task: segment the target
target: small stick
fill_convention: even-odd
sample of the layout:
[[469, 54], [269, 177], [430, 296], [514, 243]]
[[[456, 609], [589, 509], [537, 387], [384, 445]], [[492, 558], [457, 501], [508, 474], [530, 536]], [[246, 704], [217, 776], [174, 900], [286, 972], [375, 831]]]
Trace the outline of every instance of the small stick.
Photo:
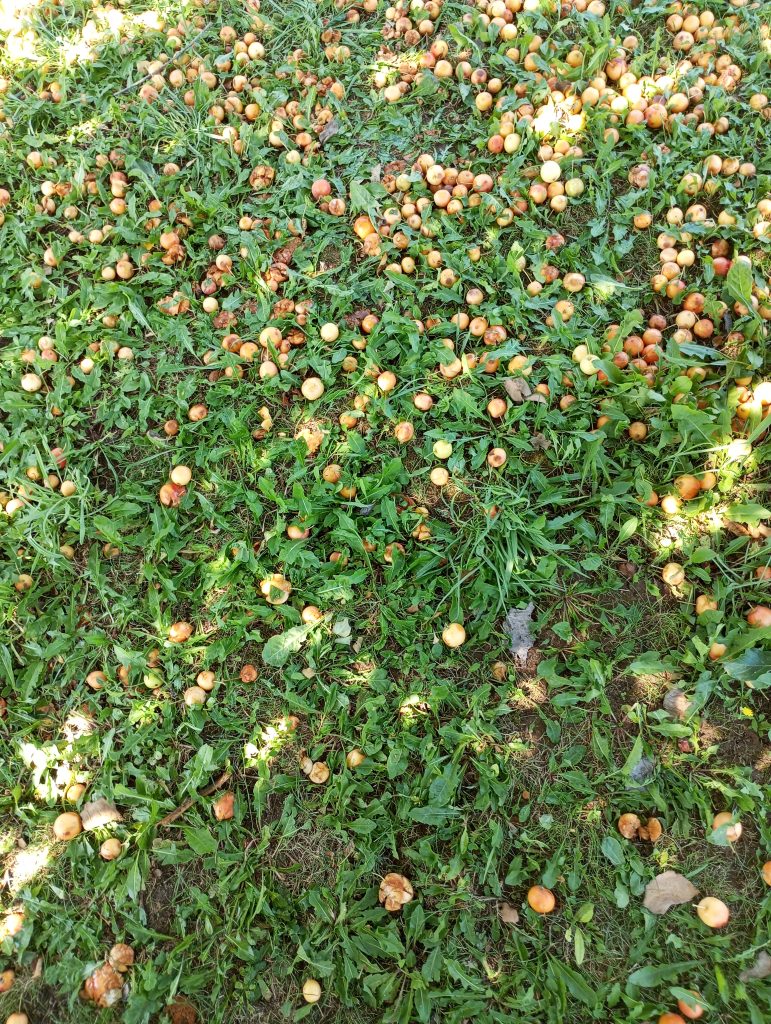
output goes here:
[[[175, 809], [158, 822], [158, 827], [164, 827], [172, 823], [180, 817], [192, 806], [195, 801], [195, 797], [188, 797]], [[215, 781], [203, 789], [199, 791], [198, 796], [206, 796], [211, 795], [227, 783], [232, 777], [230, 772], [225, 772]]]

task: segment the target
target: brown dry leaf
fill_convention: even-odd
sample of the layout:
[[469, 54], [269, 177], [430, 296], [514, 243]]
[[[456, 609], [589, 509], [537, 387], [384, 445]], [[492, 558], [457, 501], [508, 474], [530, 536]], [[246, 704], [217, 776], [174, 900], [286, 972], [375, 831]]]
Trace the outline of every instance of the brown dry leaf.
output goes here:
[[499, 918], [506, 924], [516, 925], [519, 921], [520, 917], [519, 913], [516, 907], [509, 903], [501, 903], [498, 908]]
[[676, 872], [669, 870], [657, 876], [647, 885], [643, 905], [646, 909], [655, 914], [660, 915], [666, 913], [670, 908], [690, 901], [697, 895], [698, 891], [688, 879]]
[[339, 121], [334, 117], [321, 131], [318, 136], [320, 143], [324, 143], [339, 133], [341, 129]]
[[765, 950], [758, 953], [753, 965], [740, 974], [740, 981], [745, 982], [751, 980], [760, 980], [765, 978], [771, 976], [771, 956]]
[[738, 523], [724, 519], [722, 523], [723, 528], [728, 532], [736, 536], [749, 536], [749, 530], [744, 526]]
[[88, 802], [84, 805], [81, 811], [82, 828], [86, 831], [92, 830], [114, 822], [122, 821], [122, 816], [115, 806], [104, 799], [100, 798], [94, 801]]
[[532, 394], [532, 390], [525, 378], [507, 378], [503, 383], [504, 388], [511, 399], [516, 403], [521, 403]]
[[550, 440], [540, 433], [535, 433], [530, 438], [531, 448], [535, 451], [546, 451], [551, 445]]
[[686, 718], [691, 707], [692, 703], [684, 692], [679, 688], [675, 687], [667, 691], [663, 699], [662, 703], [665, 710], [672, 715], [682, 720]]

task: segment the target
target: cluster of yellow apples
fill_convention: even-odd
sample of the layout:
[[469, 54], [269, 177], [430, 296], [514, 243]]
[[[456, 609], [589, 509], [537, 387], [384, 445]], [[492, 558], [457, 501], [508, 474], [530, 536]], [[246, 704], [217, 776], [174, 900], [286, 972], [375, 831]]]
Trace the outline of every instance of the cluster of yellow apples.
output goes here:
[[425, 37], [432, 35], [443, 6], [443, 0], [398, 0], [395, 4], [388, 6], [384, 13], [384, 25], [382, 31], [383, 38], [390, 42], [399, 40], [407, 47], [412, 48], [417, 47]]

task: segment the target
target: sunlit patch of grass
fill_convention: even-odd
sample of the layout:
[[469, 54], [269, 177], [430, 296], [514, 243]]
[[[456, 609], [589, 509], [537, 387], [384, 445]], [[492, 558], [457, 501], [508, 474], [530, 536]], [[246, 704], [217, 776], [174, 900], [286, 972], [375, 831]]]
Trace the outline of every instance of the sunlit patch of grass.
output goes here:
[[272, 723], [266, 726], [248, 742], [244, 746], [244, 762], [247, 767], [258, 767], [262, 765], [269, 765], [285, 746], [293, 741], [296, 725], [287, 717], [277, 719]]
[[5, 860], [4, 872], [9, 881], [7, 885], [8, 891], [11, 896], [15, 895], [39, 878], [51, 862], [52, 856], [52, 846], [49, 842], [35, 845], [29, 845], [22, 849], [18, 849]]
[[78, 27], [77, 18], [68, 19], [65, 12], [57, 19], [64, 23], [59, 31], [55, 15], [50, 24], [46, 16], [51, 12], [45, 0], [0, 0], [0, 33], [4, 38], [6, 64], [10, 67], [45, 64], [47, 68], [65, 69], [77, 65], [95, 61], [104, 47], [141, 36], [149, 31], [159, 32], [164, 26], [164, 17], [156, 10], [150, 8], [136, 12], [98, 6], [84, 9], [90, 15]]
[[29, 741], [22, 741], [19, 745], [19, 757], [29, 772], [29, 780], [37, 800], [47, 803], [61, 798], [69, 787], [78, 780], [82, 771], [77, 767], [81, 757], [73, 752], [72, 748], [67, 746], [61, 747], [53, 743], [38, 745]]

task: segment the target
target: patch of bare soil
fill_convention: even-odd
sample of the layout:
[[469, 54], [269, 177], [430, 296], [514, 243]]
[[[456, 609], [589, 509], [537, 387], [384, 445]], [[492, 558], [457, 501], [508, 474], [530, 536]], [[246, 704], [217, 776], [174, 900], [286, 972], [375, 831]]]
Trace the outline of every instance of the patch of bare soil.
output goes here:
[[146, 915], [148, 927], [157, 932], [166, 935], [173, 935], [175, 924], [175, 898], [178, 882], [177, 873], [175, 868], [156, 866], [149, 873], [148, 881], [141, 898], [142, 905]]
[[716, 745], [718, 749], [717, 756], [720, 762], [729, 766], [751, 767], [757, 781], [768, 778], [771, 773], [771, 747], [766, 743], [748, 726], [739, 721], [718, 722], [714, 721], [705, 721], [701, 726], [700, 737], [702, 742], [709, 745]]

